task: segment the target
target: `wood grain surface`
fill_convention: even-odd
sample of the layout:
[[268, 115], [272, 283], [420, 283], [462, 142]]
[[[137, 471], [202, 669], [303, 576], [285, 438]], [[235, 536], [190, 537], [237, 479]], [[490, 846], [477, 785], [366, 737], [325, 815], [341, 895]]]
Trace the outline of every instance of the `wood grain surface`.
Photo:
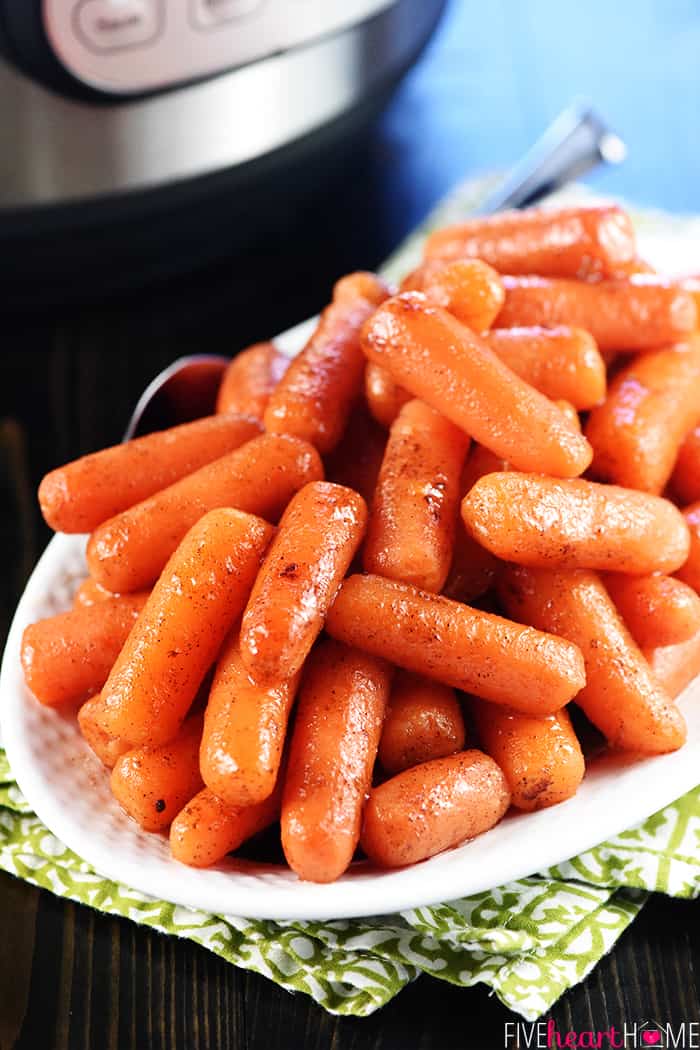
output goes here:
[[[259, 252], [114, 302], [65, 309], [10, 311], [0, 307], [3, 324], [0, 374], [0, 636], [4, 636], [23, 582], [49, 536], [35, 509], [34, 489], [49, 467], [119, 439], [137, 395], [158, 370], [181, 354], [201, 351], [231, 353], [300, 320], [324, 304], [333, 279], [350, 268], [374, 266], [459, 176], [513, 159], [574, 93], [588, 90], [638, 149], [628, 166], [602, 180], [606, 188], [658, 206], [700, 209], [700, 154], [695, 117], [700, 99], [696, 62], [700, 15], [694, 4], [655, 5], [652, 1], [615, 5], [592, 0], [565, 24], [574, 7], [541, 0], [517, 6], [505, 0], [480, 8], [454, 0], [442, 31], [377, 128], [334, 184], [320, 180], [313, 200], [297, 218], [294, 236], [261, 239]], [[292, 996], [262, 978], [236, 970], [203, 949], [66, 902], [0, 875], [0, 1050], [158, 1050], [361, 1050], [484, 1050], [505, 1046], [504, 1023], [514, 1017], [482, 988], [463, 990], [424, 977], [382, 1011], [365, 1020], [331, 1018], [302, 995]], [[592, 1030], [647, 1019], [676, 1024], [700, 1020], [700, 926], [697, 905], [655, 898], [589, 979], [565, 996], [551, 1013], [560, 1029]], [[625, 75], [620, 76], [619, 52], [625, 33], [631, 42]], [[654, 54], [639, 57], [643, 34], [655, 39]], [[669, 91], [663, 113], [655, 102], [661, 89]], [[593, 28], [597, 26], [596, 63], [590, 63]], [[576, 34], [586, 46], [570, 45]]]

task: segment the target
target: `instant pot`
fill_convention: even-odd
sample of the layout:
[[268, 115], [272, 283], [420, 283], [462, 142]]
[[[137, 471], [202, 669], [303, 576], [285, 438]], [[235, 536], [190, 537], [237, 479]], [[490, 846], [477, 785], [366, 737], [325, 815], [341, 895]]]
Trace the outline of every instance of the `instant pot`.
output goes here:
[[433, 31], [446, 0], [0, 0], [0, 274], [5, 294], [45, 282], [63, 295], [78, 282], [114, 287], [173, 269], [194, 265], [252, 237], [260, 223], [284, 222], [299, 195], [313, 191], [342, 160], [343, 153], [384, 104]]

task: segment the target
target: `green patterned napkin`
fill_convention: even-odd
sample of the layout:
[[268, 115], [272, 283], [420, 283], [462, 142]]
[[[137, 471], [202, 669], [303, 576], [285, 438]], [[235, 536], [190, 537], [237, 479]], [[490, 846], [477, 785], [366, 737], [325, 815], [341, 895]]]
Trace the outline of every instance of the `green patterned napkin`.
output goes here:
[[[31, 812], [13, 778], [4, 753], [0, 749], [0, 868], [58, 895], [201, 944], [233, 964], [268, 977], [287, 990], [305, 992], [332, 1014], [368, 1016], [422, 973], [465, 987], [484, 981], [507, 1007], [529, 1020], [538, 1019], [571, 986], [583, 980], [639, 912], [650, 890], [686, 898], [700, 895], [700, 787], [641, 824], [578, 857], [543, 873], [467, 898], [387, 916], [328, 922], [273, 922], [207, 914], [159, 901], [101, 877], [65, 846]], [[390, 277], [398, 277], [419, 260], [422, 236], [430, 229], [469, 213], [490, 187], [489, 179], [462, 185], [390, 259], [383, 271]], [[652, 212], [634, 216], [642, 227], [656, 227]], [[699, 227], [700, 220], [675, 219], [672, 223]], [[583, 190], [575, 189], [573, 198], [580, 200]]]
[[544, 873], [457, 901], [381, 917], [327, 922], [275, 922], [212, 915], [161, 902], [99, 876], [45, 828], [24, 802], [5, 757], [0, 751], [0, 868], [58, 895], [198, 943], [237, 966], [260, 973], [290, 991], [304, 992], [333, 1014], [365, 1016], [380, 1008], [421, 972], [466, 988], [481, 981], [490, 986], [502, 1002], [528, 1020], [539, 1018], [571, 986], [582, 980], [611, 947], [643, 906], [647, 891], [661, 891], [677, 897], [694, 897], [700, 893], [700, 789], [696, 789], [643, 824], [578, 857]]

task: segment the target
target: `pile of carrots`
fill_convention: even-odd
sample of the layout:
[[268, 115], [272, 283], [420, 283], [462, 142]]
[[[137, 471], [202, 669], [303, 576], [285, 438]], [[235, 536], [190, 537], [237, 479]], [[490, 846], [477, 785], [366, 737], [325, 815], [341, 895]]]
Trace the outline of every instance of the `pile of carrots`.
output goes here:
[[42, 704], [76, 710], [81, 733], [110, 773], [114, 797], [145, 830], [169, 833], [173, 857], [192, 866], [210, 866], [277, 821], [286, 862], [303, 879], [329, 883], [343, 874], [358, 851], [386, 868], [417, 862], [492, 828], [511, 806], [530, 811], [573, 797], [586, 771], [578, 727], [591, 723], [611, 747], [650, 755], [679, 749], [687, 731], [675, 699], [700, 668], [700, 282], [664, 279], [639, 259], [630, 219], [615, 205], [554, 211], [533, 210], [466, 222], [429, 236], [423, 262], [395, 291], [369, 272], [342, 278], [305, 349], [291, 363], [271, 343], [258, 344], [235, 357], [221, 383], [217, 414], [87, 456], [47, 474], [38, 490], [43, 515], [58, 532], [89, 532], [86, 578], [71, 610], [26, 628], [21, 656], [28, 686]]

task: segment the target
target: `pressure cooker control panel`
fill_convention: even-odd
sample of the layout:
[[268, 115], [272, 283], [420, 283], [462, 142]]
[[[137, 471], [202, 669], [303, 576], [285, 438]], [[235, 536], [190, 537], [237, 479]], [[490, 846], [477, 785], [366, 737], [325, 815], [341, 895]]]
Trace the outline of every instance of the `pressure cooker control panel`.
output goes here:
[[73, 76], [91, 87], [114, 95], [137, 94], [168, 88], [190, 80], [210, 76], [346, 29], [392, 5], [397, 0], [43, 0], [43, 20], [49, 42], [57, 58]]

